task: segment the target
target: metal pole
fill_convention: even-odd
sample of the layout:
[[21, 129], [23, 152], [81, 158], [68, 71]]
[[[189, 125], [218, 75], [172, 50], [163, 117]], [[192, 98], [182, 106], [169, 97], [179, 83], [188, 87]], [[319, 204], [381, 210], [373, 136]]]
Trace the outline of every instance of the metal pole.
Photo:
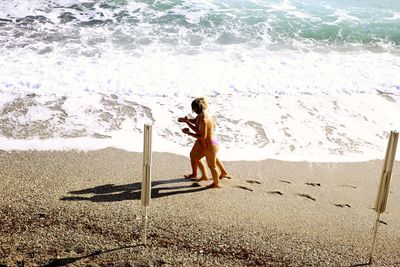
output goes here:
[[376, 242], [377, 232], [379, 225], [381, 212], [380, 214], [378, 211], [375, 224], [373, 230], [373, 239], [371, 248], [369, 256], [369, 264], [373, 263], [372, 262], [373, 255], [375, 247]]

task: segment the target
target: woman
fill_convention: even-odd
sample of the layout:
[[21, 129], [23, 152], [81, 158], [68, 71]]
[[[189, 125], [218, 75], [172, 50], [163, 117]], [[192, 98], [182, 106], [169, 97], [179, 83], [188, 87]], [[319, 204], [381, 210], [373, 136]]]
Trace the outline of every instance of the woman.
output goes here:
[[[228, 175], [224, 167], [221, 162], [216, 156], [219, 149], [219, 145], [214, 132], [215, 130], [215, 124], [214, 120], [206, 111], [208, 105], [205, 99], [201, 97], [194, 100], [191, 105], [193, 110], [198, 116], [194, 119], [189, 119], [186, 117], [177, 119], [180, 122], [185, 122], [190, 128], [186, 128], [182, 129], [183, 132], [197, 139], [190, 154], [192, 169], [192, 174], [184, 177], [193, 178], [197, 177], [197, 167], [199, 167], [202, 174], [201, 178], [197, 181], [207, 180], [207, 177], [204, 165], [200, 159], [205, 156], [213, 177], [213, 183], [207, 187], [219, 188], [219, 180], [227, 176]], [[220, 170], [220, 174], [218, 174], [217, 166]], [[195, 132], [194, 133], [190, 132], [190, 129]]]

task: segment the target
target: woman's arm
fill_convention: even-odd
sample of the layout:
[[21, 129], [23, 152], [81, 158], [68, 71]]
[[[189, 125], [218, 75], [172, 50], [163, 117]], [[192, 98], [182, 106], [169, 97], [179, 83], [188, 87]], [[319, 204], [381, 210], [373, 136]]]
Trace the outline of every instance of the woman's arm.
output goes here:
[[186, 116], [184, 117], [182, 117], [178, 118], [178, 122], [184, 122], [189, 123], [187, 122], [194, 124], [195, 124], [197, 118], [191, 119], [190, 119]]
[[191, 119], [188, 118], [187, 121], [191, 122], [189, 123], [195, 124], [197, 118]]
[[202, 121], [200, 123], [204, 126], [199, 129], [199, 127], [196, 127], [196, 125], [189, 124], [189, 119], [185, 120], [188, 125], [195, 133], [190, 132], [189, 128], [186, 128], [182, 129], [182, 132], [195, 138], [200, 139], [205, 139], [207, 135], [208, 128], [207, 121], [204, 117], [202, 118], [198, 118]]
[[181, 130], [183, 131], [182, 132], [188, 135], [198, 139], [201, 138], [200, 134], [196, 133], [194, 133], [190, 132], [189, 128], [185, 128]]
[[185, 117], [182, 117], [178, 118], [178, 122], [185, 122], [190, 128], [191, 129], [196, 132], [197, 132], [196, 125], [196, 119], [198, 118], [193, 119], [189, 119], [186, 115]]
[[187, 119], [186, 123], [190, 128], [192, 130], [195, 132], [199, 131], [198, 130], [195, 124], [196, 123], [192, 123], [188, 120]]
[[[206, 125], [207, 121], [206, 122], [205, 118], [198, 118], [202, 121], [198, 124], [202, 123], [203, 127], [200, 128], [200, 127], [193, 126], [193, 128], [191, 127], [192, 129], [195, 133], [190, 132], [189, 128], [182, 129], [182, 131], [186, 134], [198, 139], [203, 139], [206, 137], [207, 133], [208, 126]], [[190, 126], [189, 123], [188, 125]]]

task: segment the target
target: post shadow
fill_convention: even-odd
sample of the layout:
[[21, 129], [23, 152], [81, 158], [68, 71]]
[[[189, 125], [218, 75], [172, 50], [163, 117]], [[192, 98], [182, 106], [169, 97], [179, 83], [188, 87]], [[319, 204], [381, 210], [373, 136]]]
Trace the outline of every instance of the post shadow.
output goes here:
[[[104, 202], [114, 202], [128, 200], [140, 200], [141, 196], [141, 183], [135, 182], [137, 183], [121, 185], [107, 184], [85, 189], [68, 192], [74, 196], [65, 196], [59, 199], [65, 201], [81, 201]], [[202, 187], [197, 183], [192, 183], [188, 185], [165, 186], [161, 187], [156, 186], [171, 184], [178, 182], [189, 182], [190, 180], [183, 178], [172, 179], [152, 182], [152, 187], [151, 194], [153, 199], [175, 195], [199, 192], [209, 188]], [[83, 195], [86, 194], [95, 194], [89, 197]]]
[[48, 263], [44, 265], [41, 266], [43, 267], [47, 267], [66, 266], [75, 263], [75, 262], [83, 259], [100, 255], [106, 253], [129, 248], [134, 248], [139, 246], [143, 246], [140, 243], [139, 245], [123, 246], [124, 247], [115, 248], [103, 251], [99, 250], [97, 250], [94, 252], [90, 254], [84, 256], [74, 257], [65, 258], [57, 259], [59, 258], [51, 259], [50, 259]]

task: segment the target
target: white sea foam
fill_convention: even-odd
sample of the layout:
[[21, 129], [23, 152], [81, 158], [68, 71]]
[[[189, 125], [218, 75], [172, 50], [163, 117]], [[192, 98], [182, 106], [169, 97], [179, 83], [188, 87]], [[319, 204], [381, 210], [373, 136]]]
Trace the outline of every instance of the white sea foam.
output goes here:
[[354, 16], [350, 15], [348, 11], [341, 9], [339, 9], [335, 11], [334, 14], [337, 18], [338, 19], [334, 22], [337, 23], [344, 21], [355, 21], [356, 23], [360, 19]]
[[[225, 160], [252, 160], [270, 158], [301, 161], [359, 161], [383, 157], [389, 130], [400, 130], [400, 123], [395, 115], [400, 113], [400, 56], [392, 52], [375, 53], [361, 48], [348, 51], [341, 49], [310, 49], [302, 39], [290, 39], [291, 46], [282, 44], [274, 49], [273, 35], [267, 35], [280, 12], [291, 15], [296, 23], [306, 18], [312, 21], [314, 16], [298, 8], [294, 1], [283, 1], [277, 4], [254, 1], [245, 2], [250, 15], [261, 16], [267, 7], [271, 15], [269, 20], [251, 20], [249, 25], [262, 25], [250, 33], [263, 37], [262, 41], [242, 41], [245, 30], [222, 24], [216, 34], [209, 28], [198, 28], [201, 23], [218, 23], [220, 19], [204, 21], [206, 17], [248, 19], [247, 14], [240, 13], [242, 2], [188, 1], [167, 10], [155, 6], [167, 2], [147, 4], [129, 1], [127, 5], [105, 8], [100, 7], [100, 2], [93, 2], [93, 8], [84, 8], [84, 12], [67, 6], [81, 3], [76, 0], [44, 1], [1, 1], [0, 6], [0, 18], [13, 20], [12, 24], [5, 21], [0, 37], [0, 149], [71, 149], [88, 150], [115, 147], [133, 151], [142, 151], [142, 124], [154, 124], [154, 150], [188, 155], [194, 140], [182, 134], [177, 118], [190, 113], [190, 103], [196, 96], [206, 96], [210, 103], [210, 111], [216, 118], [221, 146], [220, 157]], [[330, 7], [329, 11], [337, 22], [358, 23], [357, 17], [343, 9]], [[16, 26], [16, 19], [34, 15], [46, 17], [50, 21]], [[113, 20], [113, 26], [79, 26], [95, 20]], [[61, 23], [62, 16], [67, 10], [75, 17], [76, 23]], [[132, 24], [125, 22], [117, 23], [119, 12], [129, 12]], [[35, 36], [40, 36], [37, 42], [31, 42]], [[194, 44], [188, 46], [187, 37]], [[15, 38], [15, 31], [22, 35]]]
[[400, 20], [400, 12], [394, 12], [391, 17], [386, 17], [385, 19], [394, 21], [399, 20]]
[[[0, 81], [2, 99], [0, 108], [9, 104], [7, 117], [17, 119], [15, 132], [31, 123], [49, 121], [53, 137], [43, 140], [30, 135], [24, 139], [2, 138], [1, 149], [97, 149], [111, 146], [138, 152], [142, 149], [142, 128], [145, 123], [155, 125], [155, 150], [187, 154], [193, 141], [181, 134], [177, 118], [190, 113], [190, 103], [193, 97], [203, 95], [210, 99], [210, 112], [215, 115], [218, 125], [218, 132], [222, 146], [220, 154], [222, 158], [232, 160], [242, 159], [249, 160], [268, 158], [321, 161], [357, 161], [383, 157], [388, 131], [400, 128], [399, 122], [393, 114], [400, 114], [399, 79], [397, 74], [400, 68], [399, 59], [388, 54], [360, 53], [293, 53], [289, 51], [271, 52], [237, 46], [222, 52], [208, 52], [192, 55], [178, 55], [163, 51], [144, 51], [141, 56], [131, 55], [125, 52], [109, 54], [105, 53], [98, 57], [68, 57], [62, 54], [52, 54], [38, 55], [27, 50], [24, 54], [9, 51], [6, 57], [2, 57], [0, 71], [3, 75]], [[32, 103], [26, 106], [27, 111], [23, 113], [9, 105], [17, 99], [26, 104], [28, 94], [35, 94], [28, 97]], [[135, 113], [130, 115], [124, 111], [130, 107], [135, 108]], [[59, 102], [59, 110], [53, 105], [63, 97], [66, 101]], [[96, 135], [106, 136], [99, 139]], [[78, 137], [70, 138], [78, 133]]]

